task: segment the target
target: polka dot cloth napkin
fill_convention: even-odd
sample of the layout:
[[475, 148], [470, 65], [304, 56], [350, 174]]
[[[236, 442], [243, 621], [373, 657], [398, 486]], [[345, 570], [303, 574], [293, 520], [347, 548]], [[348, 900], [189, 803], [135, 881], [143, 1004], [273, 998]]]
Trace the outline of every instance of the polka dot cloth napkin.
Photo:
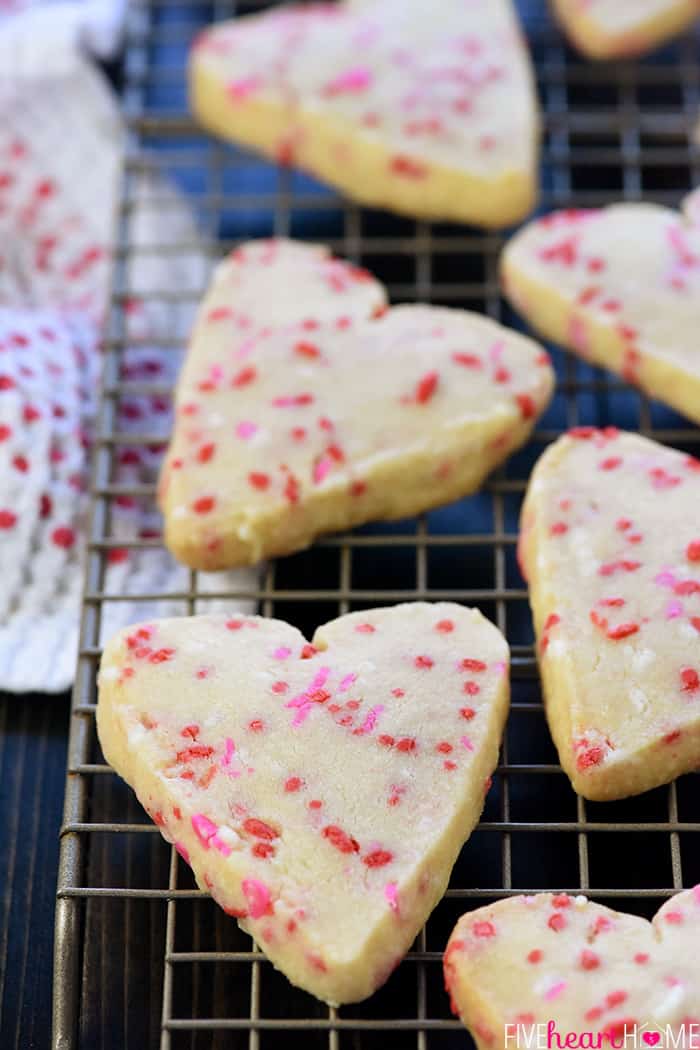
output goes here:
[[[119, 4], [94, 2], [39, 5], [20, 0], [0, 0], [0, 301], [0, 579], [0, 690], [62, 692], [73, 679], [77, 651], [87, 513], [88, 456], [94, 431], [104, 329], [110, 293], [111, 254], [123, 148], [123, 130], [112, 90], [77, 45], [90, 44], [101, 54], [109, 54], [119, 38]], [[187, 241], [195, 246], [189, 254], [137, 253], [128, 273], [127, 335], [140, 345], [123, 356], [121, 379], [172, 385], [180, 361], [168, 346], [187, 335], [193, 306], [171, 307], [147, 295], [158, 288], [180, 289], [189, 303], [204, 288], [209, 267], [186, 203], [158, 173], [146, 171], [135, 184], [128, 232], [131, 243], [143, 247]], [[126, 446], [115, 451], [115, 484], [153, 484], [170, 424], [170, 400], [163, 395], [119, 399], [118, 430], [153, 435], [154, 445]], [[109, 554], [104, 590], [108, 595], [180, 590], [189, 583], [187, 573], [160, 550], [135, 551], [117, 546]], [[161, 523], [152, 501], [123, 496], [113, 508], [110, 534], [120, 540], [158, 537]], [[122, 625], [139, 619], [185, 612], [176, 602], [140, 603], [123, 601], [104, 604], [103, 637]], [[249, 572], [203, 577], [199, 585], [208, 592], [249, 587], [256, 577]], [[198, 612], [233, 606], [215, 600], [199, 602]]]

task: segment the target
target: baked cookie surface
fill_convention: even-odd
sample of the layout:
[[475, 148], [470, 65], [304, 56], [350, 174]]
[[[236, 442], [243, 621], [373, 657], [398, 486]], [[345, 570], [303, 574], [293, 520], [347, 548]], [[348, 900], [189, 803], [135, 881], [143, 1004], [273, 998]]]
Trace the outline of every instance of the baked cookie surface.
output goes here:
[[499, 631], [476, 611], [448, 603], [415, 604], [349, 614], [318, 629], [311, 643], [287, 623], [254, 617], [173, 619], [137, 626], [118, 634], [106, 648], [101, 665], [97, 725], [105, 757], [135, 790], [151, 817], [194, 870], [198, 882], [246, 930], [291, 982], [332, 1003], [363, 1000], [386, 980], [445, 891], [454, 861], [481, 813], [488, 778], [495, 767], [509, 701], [508, 646]]
[[[307, 546], [317, 535], [373, 520], [401, 518], [449, 502], [477, 489], [492, 469], [525, 441], [551, 397], [554, 374], [540, 345], [479, 315], [437, 307], [406, 305], [384, 310], [384, 290], [367, 272], [329, 258], [317, 247], [281, 242], [254, 242], [221, 264], [201, 309], [177, 389], [175, 427], [161, 477], [160, 502], [165, 518], [167, 545], [176, 558], [197, 569], [217, 569], [252, 563]], [[299, 260], [308, 256], [315, 262], [307, 275]], [[315, 269], [321, 265], [331, 275], [320, 278]]]
[[491, 227], [507, 226], [529, 214], [536, 200], [539, 120], [529, 57], [511, 0], [441, 0], [439, 14], [423, 0], [384, 0], [380, 3], [319, 4], [291, 7], [241, 18], [212, 27], [200, 36], [191, 55], [189, 73], [191, 107], [199, 122], [214, 134], [252, 147], [279, 161], [306, 169], [362, 203], [419, 217], [460, 221]]
[[641, 55], [683, 31], [700, 13], [697, 0], [552, 0], [553, 8], [562, 26], [575, 46], [590, 58], [603, 59]]
[[[515, 897], [465, 914], [456, 925], [444, 957], [446, 985], [455, 1010], [470, 1029], [480, 1050], [519, 1045], [542, 1024], [544, 1039], [551, 1022], [563, 1046], [567, 1033], [594, 1033], [592, 1045], [621, 1046], [627, 1027], [628, 1045], [668, 1046], [668, 1031], [678, 1040], [689, 1040], [700, 1019], [700, 972], [697, 961], [697, 946], [700, 941], [700, 885], [668, 899], [651, 923], [639, 917], [611, 910], [581, 897], [547, 894]], [[550, 1032], [551, 1045], [559, 1045]]]
[[556, 212], [528, 225], [509, 242], [502, 257], [502, 275], [506, 295], [539, 333], [571, 350], [590, 363], [607, 368], [695, 421], [700, 423], [700, 355], [696, 335], [700, 322], [700, 228], [693, 222], [696, 210], [693, 196], [686, 203], [686, 215], [651, 204], [618, 204], [599, 210]]
[[522, 571], [528, 581], [548, 723], [564, 769], [577, 792], [591, 800], [622, 798], [653, 788], [700, 765], [700, 461], [635, 434], [580, 428], [549, 446], [532, 473], [522, 514], [519, 553]]

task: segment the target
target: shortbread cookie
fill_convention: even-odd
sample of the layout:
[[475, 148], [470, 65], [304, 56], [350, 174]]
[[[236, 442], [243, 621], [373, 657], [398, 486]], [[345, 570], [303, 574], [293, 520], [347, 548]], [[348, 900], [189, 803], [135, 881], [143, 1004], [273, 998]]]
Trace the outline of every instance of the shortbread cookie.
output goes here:
[[505, 291], [515, 306], [541, 334], [571, 349], [585, 360], [607, 368], [700, 423], [700, 354], [696, 343], [700, 321], [700, 229], [677, 212], [659, 206], [644, 204], [620, 204], [601, 210], [557, 212], [531, 224], [515, 236], [503, 253], [502, 270]]
[[583, 53], [594, 59], [605, 59], [640, 55], [651, 50], [684, 30], [700, 13], [697, 0], [552, 0], [554, 11], [573, 44]]
[[451, 603], [416, 604], [349, 614], [318, 629], [310, 645], [298, 630], [280, 621], [244, 617], [164, 620], [123, 631], [108, 644], [102, 661], [97, 722], [105, 757], [135, 790], [142, 804], [194, 871], [199, 884], [252, 935], [271, 961], [294, 983], [332, 1004], [364, 999], [387, 979], [444, 893], [456, 857], [480, 815], [488, 779], [495, 766], [508, 706], [508, 646], [498, 630], [477, 612]]
[[[259, 267], [246, 274], [250, 254], [261, 248], [248, 246], [220, 266], [202, 307], [176, 395], [177, 421], [161, 479], [160, 500], [166, 521], [166, 542], [175, 557], [196, 569], [217, 569], [250, 563], [307, 546], [316, 535], [377, 519], [401, 518], [458, 498], [477, 489], [491, 470], [525, 441], [552, 394], [553, 372], [541, 346], [479, 315], [428, 306], [400, 305], [369, 321], [371, 308], [382, 302], [382, 291], [366, 272], [335, 262], [334, 283], [315, 292], [309, 287], [281, 305], [266, 292], [259, 302], [254, 293]], [[297, 255], [318, 249], [286, 245], [273, 266], [279, 289], [296, 282]]]
[[526, 217], [536, 200], [539, 123], [531, 66], [511, 0], [441, 0], [439, 15], [425, 0], [384, 0], [380, 3], [295, 6], [225, 22], [202, 33], [192, 52], [189, 71], [191, 106], [201, 125], [219, 136], [254, 147], [279, 162], [303, 167], [362, 203], [420, 217], [455, 220], [491, 227], [507, 226]]
[[633, 915], [613, 911], [579, 896], [543, 894], [515, 897], [465, 914], [456, 925], [444, 957], [445, 982], [455, 1013], [459, 1014], [481, 1050], [538, 1044], [524, 1042], [541, 1032], [551, 1046], [563, 1046], [567, 1033], [594, 1033], [593, 1041], [568, 1045], [668, 1047], [670, 1032], [683, 1046], [700, 1024], [700, 972], [696, 955], [700, 937], [700, 885], [670, 898], [651, 922]]
[[654, 788], [700, 765], [700, 461], [636, 435], [582, 427], [561, 438], [543, 454], [532, 474], [523, 511], [519, 552], [523, 574], [528, 580], [548, 722], [563, 766], [575, 789], [586, 798], [600, 800], [624, 797]]

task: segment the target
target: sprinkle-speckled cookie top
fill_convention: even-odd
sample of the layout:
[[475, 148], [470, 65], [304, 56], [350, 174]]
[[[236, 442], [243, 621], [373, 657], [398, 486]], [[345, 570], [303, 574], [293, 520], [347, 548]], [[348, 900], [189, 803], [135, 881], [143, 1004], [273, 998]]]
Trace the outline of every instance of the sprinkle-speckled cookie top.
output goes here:
[[[446, 985], [455, 1010], [470, 1029], [480, 1050], [520, 1045], [527, 1033], [536, 1039], [538, 1025], [548, 1026], [552, 1021], [563, 1046], [567, 1033], [593, 1033], [593, 1041], [569, 1043], [578, 1046], [669, 1046], [667, 1031], [689, 1047], [692, 1033], [700, 1024], [700, 974], [696, 952], [700, 939], [700, 886], [670, 898], [650, 923], [637, 916], [616, 912], [580, 897], [546, 894], [508, 899], [464, 915], [456, 925], [444, 957]], [[515, 1043], [518, 1025], [522, 1041]], [[624, 1043], [626, 1025], [628, 1042]]]
[[686, 214], [649, 204], [617, 204], [605, 209], [555, 212], [527, 226], [508, 243], [501, 261], [506, 294], [530, 323], [547, 338], [555, 340], [592, 363], [606, 367], [700, 423], [700, 353], [697, 346], [697, 331], [700, 324], [700, 235], [693, 196], [686, 203]]
[[700, 13], [699, 0], [553, 0], [553, 7], [563, 27], [574, 44], [583, 52], [593, 58], [611, 58], [643, 54], [684, 30]]
[[409, 304], [385, 310], [383, 288], [364, 270], [327, 258], [317, 247], [281, 242], [246, 245], [222, 265], [203, 304], [176, 394], [176, 422], [161, 481], [160, 500], [166, 519], [166, 542], [177, 558], [194, 567], [214, 569], [255, 562], [268, 555], [284, 554], [306, 545], [317, 535], [375, 519], [404, 517], [475, 491], [490, 471], [526, 439], [551, 396], [554, 374], [540, 345], [475, 313]]
[[487, 780], [495, 766], [508, 704], [508, 648], [500, 632], [477, 612], [453, 604], [414, 604], [350, 614], [319, 628], [311, 643], [287, 623], [254, 617], [174, 619], [138, 626], [117, 635], [106, 648], [101, 668], [98, 719], [100, 741], [108, 761], [132, 785], [145, 808], [195, 871], [198, 880], [229, 913], [236, 916], [288, 979], [327, 1001], [344, 1002], [365, 998], [388, 977], [443, 894], [456, 856], [480, 815]]
[[212, 27], [199, 37], [189, 63], [192, 107], [203, 125], [224, 137], [252, 145], [281, 162], [307, 168], [359, 200], [416, 215], [458, 219], [486, 225], [507, 225], [526, 216], [536, 195], [538, 116], [529, 60], [511, 0], [441, 0], [439, 14], [422, 0], [384, 0], [380, 3], [320, 4], [292, 7], [237, 19]]
[[579, 793], [593, 799], [624, 797], [653, 787], [700, 766], [700, 461], [634, 434], [580, 428], [554, 443], [539, 461], [531, 477], [521, 522], [520, 560], [529, 582], [549, 724], [564, 768]]

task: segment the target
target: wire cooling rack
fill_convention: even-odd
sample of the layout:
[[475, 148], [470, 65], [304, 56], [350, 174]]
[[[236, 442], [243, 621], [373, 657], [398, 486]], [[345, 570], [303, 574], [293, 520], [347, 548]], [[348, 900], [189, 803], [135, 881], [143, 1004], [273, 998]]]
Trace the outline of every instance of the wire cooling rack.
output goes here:
[[[504, 238], [467, 228], [410, 221], [357, 208], [299, 173], [281, 171], [251, 155], [207, 139], [187, 117], [183, 70], [186, 49], [200, 26], [262, 4], [165, 0], [138, 0], [130, 7], [123, 93], [129, 145], [92, 502], [93, 511], [77, 681], [74, 694], [57, 906], [53, 1050], [220, 1050], [300, 1048], [307, 1050], [446, 1050], [468, 1045], [468, 1036], [450, 1013], [442, 982], [441, 952], [461, 912], [511, 893], [544, 889], [579, 892], [649, 917], [671, 892], [700, 881], [700, 822], [697, 775], [624, 803], [590, 804], [575, 796], [559, 767], [544, 723], [525, 588], [514, 558], [519, 507], [530, 469], [543, 447], [568, 425], [615, 423], [699, 454], [700, 431], [606, 375], [553, 350], [559, 390], [535, 437], [477, 496], [413, 521], [368, 527], [318, 542], [313, 549], [270, 565], [256, 587], [224, 597], [252, 599], [264, 614], [288, 619], [309, 633], [321, 622], [353, 609], [411, 599], [450, 599], [478, 606], [506, 632], [513, 651], [513, 707], [499, 765], [481, 822], [456, 865], [448, 893], [387, 985], [364, 1004], [333, 1011], [291, 987], [192, 880], [191, 873], [146, 818], [130, 792], [104, 763], [93, 730], [101, 621], [109, 604], [124, 598], [105, 590], [105, 564], [111, 548], [124, 545], [112, 532], [111, 507], [123, 495], [153, 500], [153, 490], [114, 484], [115, 448], [152, 442], [148, 433], [119, 434], [119, 406], [134, 388], [120, 379], [129, 268], [137, 252], [187, 251], [192, 245], [131, 245], [124, 234], [132, 207], [133, 178], [148, 150], [190, 196], [216, 258], [247, 237], [284, 234], [326, 241], [337, 252], [372, 269], [388, 284], [393, 301], [415, 299], [470, 308], [519, 326], [498, 294], [497, 261]], [[622, 197], [674, 204], [700, 179], [700, 157], [690, 134], [700, 109], [700, 66], [696, 38], [688, 38], [638, 64], [590, 65], [570, 52], [536, 0], [520, 4], [536, 62], [545, 124], [542, 208], [597, 205]], [[175, 596], [184, 614], [196, 611], [206, 583], [195, 572]], [[153, 289], [151, 298], [169, 308], [183, 297], [179, 288]], [[146, 551], [159, 548], [159, 539], [145, 537], [126, 546]], [[138, 596], [146, 607], [163, 597], [152, 593]], [[176, 339], [164, 352], [182, 350]]]

